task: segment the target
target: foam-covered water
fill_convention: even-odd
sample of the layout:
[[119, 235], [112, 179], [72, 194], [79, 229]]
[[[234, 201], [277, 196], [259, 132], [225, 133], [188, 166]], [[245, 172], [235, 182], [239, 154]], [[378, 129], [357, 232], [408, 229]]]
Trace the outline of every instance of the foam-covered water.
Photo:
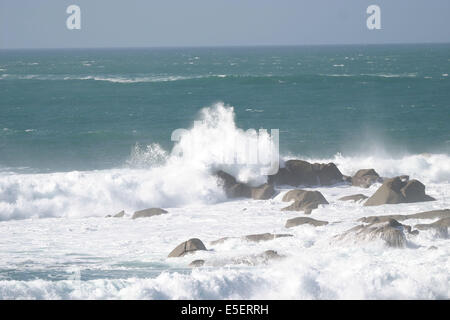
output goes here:
[[[154, 52], [78, 52], [70, 59], [56, 52], [21, 53], [16, 56], [0, 51], [0, 299], [234, 299], [344, 299], [351, 298], [374, 299], [450, 299], [450, 240], [428, 229], [415, 236], [408, 234], [406, 249], [392, 249], [379, 242], [337, 241], [334, 236], [356, 226], [358, 218], [371, 215], [406, 214], [450, 207], [450, 175], [447, 77], [446, 65], [448, 48], [438, 46], [429, 51], [419, 47], [379, 48], [242, 49]], [[331, 223], [320, 227], [305, 225], [289, 229], [284, 228], [287, 219], [303, 215], [299, 212], [280, 211], [287, 204], [280, 200], [288, 189], [279, 188], [277, 197], [269, 200], [227, 199], [212, 172], [222, 168], [242, 181], [255, 185], [265, 182], [260, 166], [224, 163], [223, 154], [246, 155], [247, 146], [260, 128], [280, 130], [281, 161], [296, 158], [317, 162], [334, 162], [344, 175], [352, 175], [361, 168], [373, 168], [383, 177], [407, 175], [424, 183], [428, 194], [438, 200], [430, 202], [365, 207], [360, 203], [337, 201], [340, 197], [360, 193], [371, 196], [381, 184], [376, 184], [367, 189], [343, 185], [310, 189], [321, 191], [329, 203], [313, 211], [311, 217]], [[179, 243], [193, 237], [201, 238], [209, 250], [180, 258], [168, 259], [167, 255]], [[236, 261], [265, 251], [274, 249], [286, 259], [250, 266]], [[294, 236], [259, 243], [246, 242], [238, 238], [244, 235], [267, 232], [288, 233]], [[146, 219], [130, 219], [135, 210], [161, 206], [170, 213]], [[270, 136], [262, 131], [258, 145], [262, 151], [272, 150]], [[206, 259], [205, 267], [193, 270], [188, 265], [194, 259]], [[171, 133], [178, 128], [186, 128], [175, 141], [170, 141]], [[208, 243], [222, 237], [237, 237], [215, 246]], [[123, 219], [104, 217], [122, 210], [127, 212]], [[405, 224], [430, 223], [434, 220], [407, 220]]]

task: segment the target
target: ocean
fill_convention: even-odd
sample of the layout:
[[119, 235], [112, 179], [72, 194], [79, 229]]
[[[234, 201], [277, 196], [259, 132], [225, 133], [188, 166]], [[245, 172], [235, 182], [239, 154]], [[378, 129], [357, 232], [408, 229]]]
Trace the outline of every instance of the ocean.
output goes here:
[[[387, 249], [382, 243], [346, 244], [333, 242], [333, 236], [357, 225], [356, 219], [367, 215], [406, 214], [450, 207], [450, 44], [411, 45], [185, 48], [0, 50], [0, 299], [226, 299], [286, 299], [406, 298], [450, 299], [450, 240], [427, 231], [408, 239], [407, 249]], [[321, 191], [330, 204], [312, 211], [312, 218], [330, 221], [330, 225], [319, 227], [303, 226], [287, 230], [283, 226], [287, 219], [303, 214], [279, 210], [287, 205], [280, 200], [289, 188], [277, 188], [279, 194], [271, 200], [227, 199], [211, 171], [225, 169], [241, 181], [256, 185], [266, 181], [257, 171], [239, 166], [225, 166], [209, 153], [210, 149], [233, 150], [229, 137], [242, 141], [245, 130], [278, 129], [281, 164], [286, 159], [302, 159], [314, 162], [334, 162], [343, 174], [352, 175], [360, 168], [374, 168], [383, 178], [406, 174], [425, 183], [427, 193], [438, 200], [430, 202], [364, 207], [359, 203], [337, 201], [340, 197], [357, 193], [372, 195], [381, 184], [376, 184], [367, 189], [344, 185], [310, 188]], [[168, 253], [181, 242], [194, 237], [202, 239], [210, 250], [181, 258], [167, 259]], [[287, 257], [271, 264], [251, 266], [232, 263], [233, 259], [271, 249]], [[289, 233], [295, 236], [253, 244], [236, 238], [211, 247], [207, 242], [223, 237], [233, 237], [264, 232]], [[175, 129], [184, 129], [191, 138], [203, 138], [204, 144], [194, 147], [172, 141], [171, 136]], [[169, 214], [143, 219], [130, 220], [132, 212], [150, 207], [163, 207]], [[205, 267], [192, 269], [187, 264], [196, 258], [208, 261]], [[174, 157], [171, 152], [175, 146], [191, 156]], [[104, 218], [125, 209], [126, 217], [119, 219]]]

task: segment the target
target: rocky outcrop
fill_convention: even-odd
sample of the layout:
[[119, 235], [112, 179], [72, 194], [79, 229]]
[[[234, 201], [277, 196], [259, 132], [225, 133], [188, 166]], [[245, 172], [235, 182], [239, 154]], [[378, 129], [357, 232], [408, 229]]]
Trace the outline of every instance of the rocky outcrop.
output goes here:
[[251, 188], [251, 197], [256, 200], [264, 200], [271, 199], [275, 194], [275, 190], [273, 185], [271, 184], [264, 184], [258, 187]]
[[293, 218], [286, 221], [285, 227], [288, 228], [296, 227], [297, 226], [307, 224], [315, 226], [321, 226], [326, 225], [329, 223], [327, 221], [323, 221], [317, 220], [307, 217], [295, 217], [297, 218]]
[[118, 213], [113, 215], [108, 215], [105, 217], [110, 217], [119, 218], [124, 217], [125, 213], [125, 211], [123, 210]]
[[133, 214], [132, 219], [142, 218], [146, 217], [150, 217], [158, 215], [166, 214], [169, 213], [165, 210], [160, 208], [148, 208], [150, 209], [140, 210], [142, 211], [137, 211]]
[[414, 227], [420, 230], [431, 230], [435, 231], [438, 236], [444, 238], [448, 238], [448, 229], [450, 225], [450, 217], [448, 218], [444, 218], [437, 221], [433, 223], [427, 224], [418, 224]]
[[353, 186], [357, 186], [365, 188], [371, 187], [370, 186], [374, 183], [383, 181], [382, 179], [374, 169], [360, 169], [362, 170], [358, 170], [351, 180]]
[[394, 219], [400, 221], [411, 219], [433, 219], [440, 218], [438, 219], [450, 218], [450, 209], [444, 209], [442, 210], [436, 210], [417, 213], [413, 214], [405, 215], [394, 215], [374, 216], [364, 217], [359, 219], [358, 221], [369, 223], [388, 221], [390, 219]]
[[294, 235], [288, 234], [280, 234], [262, 233], [264, 234], [261, 234], [247, 235], [242, 238], [248, 241], [255, 242], [267, 241], [272, 240], [277, 238], [286, 237], [291, 237]]
[[422, 183], [417, 180], [403, 180], [399, 177], [397, 177], [386, 180], [380, 188], [364, 203], [364, 206], [375, 206], [387, 204], [409, 203], [427, 201], [431, 201], [435, 200], [435, 199], [425, 194], [425, 187]]
[[324, 197], [319, 191], [312, 191], [302, 190], [296, 189], [298, 190], [291, 190], [285, 194], [282, 200], [286, 202], [294, 200], [294, 203], [287, 207], [282, 209], [284, 211], [303, 211], [307, 214], [311, 214], [312, 210], [318, 208], [318, 205], [323, 204], [328, 204], [328, 201]]
[[172, 250], [168, 256], [169, 257], [181, 257], [188, 253], [192, 253], [196, 251], [202, 250], [206, 250], [206, 248], [201, 240], [196, 238], [193, 238], [180, 244], [174, 249]]
[[339, 240], [347, 240], [366, 241], [383, 240], [388, 246], [393, 247], [404, 247], [406, 243], [406, 239], [405, 232], [411, 231], [409, 227], [409, 229], [394, 219], [390, 219], [387, 221], [374, 223], [367, 225], [360, 225], [353, 228], [336, 237]]
[[367, 199], [368, 197], [362, 194], [354, 194], [356, 195], [351, 195], [342, 197], [337, 200], [344, 201], [354, 201], [356, 202]]
[[202, 267], [205, 263], [205, 260], [198, 259], [200, 260], [195, 260], [190, 263], [189, 266], [190, 267], [194, 268], [198, 267]]
[[315, 186], [319, 185], [328, 186], [344, 181], [342, 173], [339, 170], [334, 163], [322, 164], [316, 163], [312, 164], [306, 161], [300, 160], [287, 160], [284, 168], [280, 168], [276, 175], [269, 176], [269, 183], [273, 183], [277, 185], [286, 185], [297, 186], [301, 185], [310, 186]]

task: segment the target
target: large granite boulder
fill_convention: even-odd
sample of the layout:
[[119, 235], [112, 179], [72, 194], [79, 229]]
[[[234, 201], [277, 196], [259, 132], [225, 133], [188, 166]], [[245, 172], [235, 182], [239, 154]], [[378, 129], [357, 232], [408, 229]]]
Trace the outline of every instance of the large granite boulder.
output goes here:
[[411, 230], [394, 219], [389, 219], [388, 221], [380, 222], [373, 223], [368, 225], [359, 225], [351, 229], [336, 237], [339, 240], [368, 241], [383, 240], [387, 246], [394, 247], [404, 247], [406, 244], [406, 240], [405, 231], [410, 232]]
[[386, 204], [411, 203], [413, 202], [432, 201], [435, 199], [425, 194], [425, 186], [417, 180], [410, 180], [402, 179], [399, 177], [394, 177], [396, 178], [387, 179], [383, 184], [364, 204], [364, 206], [376, 206]]
[[351, 195], [342, 197], [337, 200], [344, 201], [352, 201], [356, 202], [367, 199], [368, 197], [362, 194], [354, 194], [356, 195]]
[[133, 214], [132, 219], [142, 218], [146, 217], [150, 217], [160, 215], [169, 213], [165, 210], [160, 208], [150, 208], [148, 209], [137, 211]]
[[329, 223], [327, 221], [323, 221], [317, 220], [307, 217], [297, 217], [287, 220], [287, 221], [285, 225], [286, 228], [290, 228], [305, 224], [307, 224], [315, 226], [321, 226], [326, 225]]
[[353, 186], [357, 186], [361, 187], [366, 188], [370, 187], [373, 183], [380, 182], [382, 182], [382, 179], [374, 169], [360, 169], [362, 170], [358, 170], [351, 180]]
[[168, 256], [169, 257], [181, 257], [188, 253], [192, 253], [199, 250], [207, 250], [205, 246], [201, 240], [196, 238], [192, 238], [182, 243], [172, 250]]
[[394, 219], [400, 221], [411, 219], [433, 219], [440, 218], [438, 219], [450, 218], [450, 209], [444, 209], [440, 210], [435, 210], [406, 215], [393, 215], [375, 216], [363, 217], [357, 220], [366, 223], [370, 223], [386, 221], [390, 219]]
[[269, 176], [269, 183], [273, 183], [277, 185], [286, 185], [297, 186], [301, 185], [310, 186], [324, 185], [326, 186], [335, 184], [343, 181], [343, 176], [334, 163], [322, 164], [316, 163], [312, 164], [306, 161], [300, 160], [287, 160], [284, 168], [280, 168], [277, 174]]
[[294, 203], [287, 207], [282, 209], [284, 211], [303, 211], [307, 214], [310, 214], [312, 210], [318, 208], [318, 205], [323, 204], [328, 204], [328, 201], [324, 197], [319, 191], [311, 191], [296, 189], [298, 190], [291, 190], [285, 194], [282, 200], [286, 202], [294, 200]]

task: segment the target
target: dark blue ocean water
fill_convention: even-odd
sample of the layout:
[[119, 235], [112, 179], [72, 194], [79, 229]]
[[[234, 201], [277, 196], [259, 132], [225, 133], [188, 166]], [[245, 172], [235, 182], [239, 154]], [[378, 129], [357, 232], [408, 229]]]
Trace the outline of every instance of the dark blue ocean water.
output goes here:
[[173, 129], [190, 127], [200, 109], [221, 101], [234, 107], [238, 126], [244, 129], [253, 128], [280, 129], [280, 147], [282, 152], [313, 157], [328, 157], [340, 152], [344, 154], [372, 153], [382, 149], [391, 154], [434, 152], [450, 154], [450, 45], [429, 45], [272, 47], [236, 48], [130, 49], [103, 49], [0, 51], [0, 167], [36, 171], [89, 170], [123, 166], [134, 145], [157, 143], [169, 150], [171, 146], [170, 136]]

